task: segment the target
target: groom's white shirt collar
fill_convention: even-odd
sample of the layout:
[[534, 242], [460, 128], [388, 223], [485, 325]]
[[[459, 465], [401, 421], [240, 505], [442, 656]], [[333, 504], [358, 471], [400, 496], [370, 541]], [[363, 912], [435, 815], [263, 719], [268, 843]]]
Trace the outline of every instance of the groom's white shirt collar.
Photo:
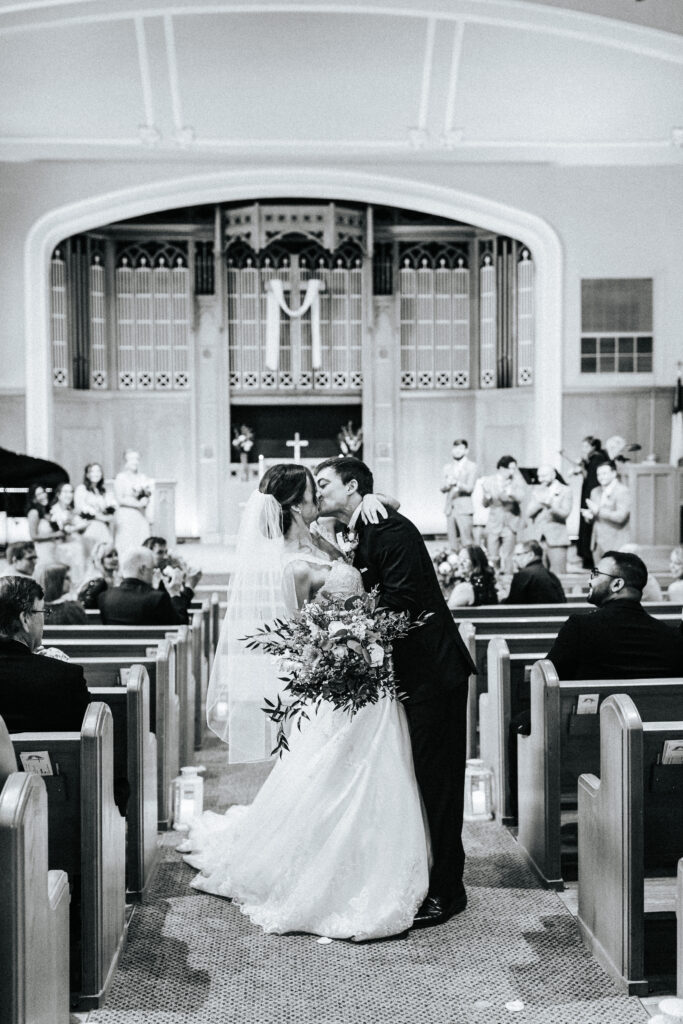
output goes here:
[[353, 530], [355, 529], [362, 510], [362, 503], [360, 503], [354, 511], [349, 521], [347, 529], [349, 530]]

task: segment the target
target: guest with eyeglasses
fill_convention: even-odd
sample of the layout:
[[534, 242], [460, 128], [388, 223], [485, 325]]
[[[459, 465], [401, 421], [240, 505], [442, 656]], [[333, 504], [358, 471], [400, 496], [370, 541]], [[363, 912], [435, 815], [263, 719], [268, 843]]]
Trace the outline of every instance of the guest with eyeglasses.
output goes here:
[[[562, 626], [552, 647], [546, 657], [553, 663], [560, 680], [593, 679], [622, 679], [676, 677], [683, 676], [683, 637], [680, 630], [651, 616], [642, 606], [641, 598], [647, 579], [647, 568], [640, 557], [630, 552], [606, 551], [590, 575], [588, 600], [597, 609], [590, 614], [571, 614]], [[530, 711], [525, 709], [513, 716], [509, 733], [508, 753], [510, 765], [511, 804], [516, 815], [517, 733], [530, 734]]]
[[683, 638], [678, 630], [650, 615], [642, 606], [642, 594], [648, 579], [647, 567], [639, 556], [631, 552], [606, 551], [590, 575], [588, 601], [598, 609], [590, 615], [575, 614], [570, 616], [561, 628], [554, 644], [547, 656], [554, 664], [560, 679], [604, 679], [683, 676]]
[[42, 645], [45, 610], [43, 589], [36, 581], [16, 576], [0, 578], [0, 713], [10, 733], [28, 731], [80, 731], [84, 713], [90, 700], [82, 667], [55, 657], [37, 657], [49, 653]]

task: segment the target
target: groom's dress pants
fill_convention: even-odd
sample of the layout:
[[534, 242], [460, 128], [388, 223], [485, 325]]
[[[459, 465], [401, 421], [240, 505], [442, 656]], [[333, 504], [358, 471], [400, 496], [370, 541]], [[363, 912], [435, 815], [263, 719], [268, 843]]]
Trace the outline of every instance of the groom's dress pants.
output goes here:
[[447, 903], [458, 895], [462, 879], [465, 858], [462, 840], [462, 831], [466, 758], [466, 722], [467, 684], [465, 680], [456, 692], [413, 704], [409, 700], [406, 705], [416, 777], [425, 807], [430, 833], [433, 863], [430, 875], [429, 894], [440, 897]]

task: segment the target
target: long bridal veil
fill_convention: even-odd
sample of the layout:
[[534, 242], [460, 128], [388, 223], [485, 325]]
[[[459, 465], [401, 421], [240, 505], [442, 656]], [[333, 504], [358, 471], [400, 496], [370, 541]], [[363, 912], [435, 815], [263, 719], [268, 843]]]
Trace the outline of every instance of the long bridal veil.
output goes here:
[[228, 746], [228, 763], [257, 762], [268, 758], [274, 746], [273, 725], [262, 710], [265, 698], [274, 699], [281, 687], [273, 657], [248, 649], [241, 638], [253, 634], [260, 625], [285, 616], [295, 605], [290, 595], [283, 593], [282, 559], [284, 542], [281, 526], [281, 506], [273, 496], [255, 491], [246, 503], [237, 540], [235, 569], [228, 586], [228, 602], [207, 690], [207, 721], [210, 727]]

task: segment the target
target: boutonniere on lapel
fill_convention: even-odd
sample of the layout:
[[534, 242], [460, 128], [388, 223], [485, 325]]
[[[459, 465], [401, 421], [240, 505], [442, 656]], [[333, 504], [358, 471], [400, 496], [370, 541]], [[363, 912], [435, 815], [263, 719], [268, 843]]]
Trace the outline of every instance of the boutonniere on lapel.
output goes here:
[[350, 560], [359, 544], [359, 536], [357, 530], [350, 528], [339, 532], [336, 535], [337, 545], [345, 556]]

